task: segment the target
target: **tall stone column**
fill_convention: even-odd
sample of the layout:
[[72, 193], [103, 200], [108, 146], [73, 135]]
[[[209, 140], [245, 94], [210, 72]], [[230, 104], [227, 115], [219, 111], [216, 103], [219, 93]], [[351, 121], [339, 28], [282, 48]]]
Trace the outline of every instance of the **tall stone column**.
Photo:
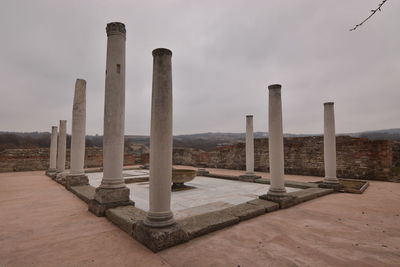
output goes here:
[[71, 149], [70, 160], [70, 171], [66, 178], [66, 186], [68, 187], [82, 185], [88, 185], [88, 178], [85, 174], [84, 170], [85, 148], [85, 144], [86, 112], [86, 81], [81, 79], [77, 79], [75, 84], [75, 88], [73, 104], [72, 119]]
[[132, 204], [129, 198], [129, 190], [126, 186], [122, 175], [124, 155], [124, 131], [125, 109], [125, 53], [126, 33], [125, 24], [118, 22], [107, 23], [106, 31], [108, 36], [107, 45], [106, 69], [105, 90], [104, 125], [103, 142], [103, 176], [101, 184], [96, 190], [94, 200], [89, 203], [89, 210], [99, 216], [104, 216], [105, 210], [112, 207]]
[[171, 62], [172, 52], [166, 48], [153, 49], [153, 77], [152, 96], [151, 119], [150, 146], [150, 173], [149, 210], [145, 222], [146, 225], [152, 227], [164, 227], [174, 224], [173, 214], [171, 210], [171, 193], [172, 171], [172, 77]]
[[61, 181], [65, 176], [66, 155], [66, 146], [67, 136], [66, 132], [67, 122], [66, 120], [60, 120], [59, 125], [59, 129], [58, 144], [57, 149], [58, 147], [57, 156], [57, 165], [56, 163], [57, 169], [56, 180], [60, 180]]
[[321, 187], [334, 187], [332, 188], [340, 187], [340, 183], [336, 175], [336, 142], [335, 125], [334, 106], [334, 102], [328, 102], [324, 104], [324, 160], [325, 174], [324, 185]]
[[283, 136], [282, 113], [281, 88], [281, 85], [276, 84], [268, 86], [269, 92], [269, 121], [268, 119], [269, 128], [268, 132], [269, 136], [269, 157], [270, 177], [271, 181], [269, 190], [267, 194], [266, 198], [270, 200], [276, 200], [278, 201], [287, 196], [286, 190], [284, 184], [284, 153]]
[[253, 115], [247, 115], [246, 118], [246, 142], [245, 146], [246, 166], [246, 171], [245, 175], [240, 176], [239, 179], [245, 181], [253, 181], [256, 179], [261, 178], [260, 176], [256, 176], [254, 172], [254, 144], [253, 123]]
[[57, 167], [56, 163], [57, 159], [57, 126], [52, 126], [51, 138], [50, 145], [49, 165], [49, 168], [46, 173], [46, 174], [51, 177], [57, 172]]

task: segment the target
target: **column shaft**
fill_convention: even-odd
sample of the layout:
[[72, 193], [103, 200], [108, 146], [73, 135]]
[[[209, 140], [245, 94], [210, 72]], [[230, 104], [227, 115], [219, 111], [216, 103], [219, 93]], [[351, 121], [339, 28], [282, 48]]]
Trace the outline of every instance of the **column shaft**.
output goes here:
[[335, 127], [334, 104], [333, 102], [324, 103], [324, 158], [325, 174], [325, 178], [324, 183], [331, 183], [335, 184], [339, 183], [339, 182], [336, 176], [336, 142]]
[[162, 227], [172, 225], [174, 221], [170, 206], [171, 202], [172, 163], [172, 79], [171, 62], [172, 52], [167, 49], [160, 48], [153, 51], [153, 79], [152, 96], [151, 119], [150, 148], [150, 181], [149, 204], [150, 208], [145, 221], [146, 225], [154, 227]]
[[50, 145], [50, 155], [49, 168], [49, 172], [56, 172], [57, 168], [57, 133], [57, 126], [52, 126], [51, 138]]
[[104, 124], [103, 145], [103, 178], [100, 188], [119, 188], [126, 187], [122, 175], [124, 156], [124, 132], [125, 110], [125, 46], [126, 38], [124, 25], [122, 29], [121, 24], [113, 23], [107, 24], [107, 33], [108, 37], [107, 46], [106, 71], [105, 92]]
[[72, 119], [72, 124], [71, 147], [71, 160], [70, 175], [83, 175], [84, 173], [85, 144], [85, 138], [86, 116], [86, 80], [76, 79], [75, 89], [73, 106]]
[[253, 116], [251, 115], [247, 115], [246, 118], [246, 175], [254, 175], [254, 144], [253, 125]]
[[66, 131], [66, 127], [67, 121], [65, 120], [60, 120], [59, 129], [58, 144], [57, 163], [57, 173], [62, 173], [65, 171], [66, 159], [66, 136], [67, 138]]
[[281, 85], [271, 85], [268, 87], [269, 91], [269, 132], [268, 130], [269, 138], [269, 161], [271, 181], [271, 185], [269, 190], [268, 195], [281, 195], [287, 193], [284, 184], [284, 154], [283, 135], [282, 114]]

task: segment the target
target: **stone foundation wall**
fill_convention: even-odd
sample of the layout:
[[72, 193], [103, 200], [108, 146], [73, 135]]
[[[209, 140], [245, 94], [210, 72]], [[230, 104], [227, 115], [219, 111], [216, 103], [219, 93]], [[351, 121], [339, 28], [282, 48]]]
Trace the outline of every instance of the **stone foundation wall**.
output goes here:
[[[48, 169], [49, 163], [49, 149], [40, 148], [38, 149], [8, 149], [0, 152], [0, 172], [27, 171], [40, 170], [44, 170]], [[101, 148], [86, 148], [85, 159], [85, 167], [101, 167], [103, 162], [103, 153]], [[131, 153], [125, 153], [124, 161], [124, 165], [135, 165], [135, 156]], [[66, 163], [66, 168], [69, 169], [70, 159], [70, 152], [68, 148], [67, 152]]]
[[[390, 141], [378, 141], [361, 138], [354, 138], [346, 136], [339, 136], [337, 139], [337, 177], [378, 180], [392, 180], [398, 175], [393, 172], [394, 162], [400, 158], [400, 145]], [[323, 147], [323, 136], [315, 137], [303, 137], [285, 138], [284, 142], [285, 158], [285, 174], [291, 174], [319, 176], [324, 176]], [[245, 170], [245, 143], [239, 143], [235, 145], [221, 147], [215, 150], [207, 152], [195, 149], [175, 148], [173, 155], [174, 164], [181, 165], [188, 165], [200, 167], [205, 167], [231, 169]], [[269, 171], [268, 139], [255, 139], [255, 170], [260, 171]]]

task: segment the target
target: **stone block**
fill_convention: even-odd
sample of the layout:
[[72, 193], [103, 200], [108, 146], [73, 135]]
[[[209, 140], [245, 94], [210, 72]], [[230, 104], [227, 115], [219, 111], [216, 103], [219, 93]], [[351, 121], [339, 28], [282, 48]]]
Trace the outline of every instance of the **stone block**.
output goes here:
[[279, 208], [281, 208], [281, 209], [290, 207], [296, 205], [296, 197], [289, 194], [287, 194], [280, 196], [266, 194], [258, 197], [261, 199], [271, 201], [276, 203], [279, 204]]
[[111, 208], [115, 208], [121, 206], [126, 206], [130, 205], [134, 206], [134, 202], [130, 200], [128, 201], [115, 202], [107, 203], [99, 203], [97, 200], [93, 199], [89, 201], [88, 206], [88, 210], [94, 214], [99, 217], [105, 216], [105, 212], [109, 209]]
[[178, 221], [184, 230], [189, 236], [190, 238], [194, 238], [226, 227], [237, 223], [240, 221], [238, 217], [219, 211], [202, 214], [191, 217], [185, 218]]
[[98, 202], [104, 204], [108, 203], [123, 202], [129, 201], [129, 195], [130, 191], [128, 187], [105, 189], [107, 188], [103, 188], [97, 187], [96, 192], [94, 199]]
[[333, 189], [313, 188], [310, 188], [306, 189], [294, 192], [288, 194], [296, 198], [296, 203], [294, 204], [297, 204], [314, 199], [331, 193], [335, 191]]
[[232, 216], [237, 217], [238, 217], [240, 221], [247, 220], [254, 217], [261, 215], [265, 213], [265, 208], [262, 206], [254, 205], [246, 203], [242, 203], [225, 209], [220, 212], [226, 213]]
[[255, 205], [263, 207], [266, 213], [269, 212], [271, 212], [279, 209], [279, 204], [276, 203], [271, 201], [260, 199], [256, 199], [249, 201], [246, 203], [253, 205]]
[[135, 207], [130, 205], [126, 206], [122, 206], [114, 208], [108, 209], [105, 214], [108, 219], [115, 224], [124, 231], [131, 235], [133, 235], [133, 231], [136, 224], [137, 223], [144, 220], [146, 216], [146, 212]]
[[133, 237], [138, 241], [147, 247], [154, 252], [157, 252], [162, 250], [176, 245], [185, 242], [189, 240], [188, 234], [183, 230], [182, 226], [178, 223], [173, 224], [172, 226], [160, 228], [149, 227], [144, 224], [143, 221], [138, 221], [135, 226], [133, 232]]
[[337, 184], [331, 183], [326, 183], [324, 182], [317, 185], [321, 188], [329, 188], [335, 190], [333, 191], [338, 191], [344, 188], [344, 186], [342, 184], [338, 183]]
[[82, 175], [67, 175], [66, 177], [66, 181], [65, 185], [68, 190], [71, 187], [76, 186], [89, 185], [89, 181], [87, 176], [84, 174]]
[[68, 189], [73, 193], [79, 198], [85, 202], [88, 203], [89, 203], [91, 199], [92, 201], [94, 198], [96, 188], [90, 185], [84, 185], [80, 186], [73, 186]]

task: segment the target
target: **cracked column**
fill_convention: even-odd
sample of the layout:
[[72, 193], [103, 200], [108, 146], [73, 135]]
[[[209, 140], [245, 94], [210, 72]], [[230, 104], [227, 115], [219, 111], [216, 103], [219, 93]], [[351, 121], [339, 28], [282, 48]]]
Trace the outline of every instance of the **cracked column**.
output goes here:
[[66, 185], [67, 187], [83, 185], [88, 185], [88, 178], [85, 174], [84, 170], [85, 150], [85, 138], [86, 116], [86, 81], [81, 79], [77, 79], [75, 84], [75, 88], [73, 104], [72, 119], [71, 149], [70, 156], [70, 171], [66, 178]]
[[271, 181], [269, 190], [265, 198], [269, 200], [275, 201], [279, 201], [287, 197], [286, 190], [284, 184], [284, 153], [283, 136], [282, 113], [281, 88], [281, 85], [275, 84], [268, 86], [269, 92], [269, 118], [268, 122], [269, 128], [268, 132], [269, 138], [269, 159], [270, 177]]
[[328, 102], [324, 104], [324, 157], [325, 177], [322, 187], [338, 188], [341, 186], [339, 181], [336, 175], [336, 142], [335, 125], [334, 106], [334, 102]]
[[247, 115], [246, 118], [246, 144], [245, 148], [246, 162], [246, 171], [245, 175], [241, 175], [238, 179], [245, 181], [253, 181], [256, 179], [261, 178], [260, 176], [256, 176], [254, 172], [254, 145], [253, 124], [253, 115]]
[[126, 33], [125, 24], [118, 22], [107, 23], [106, 31], [108, 36], [107, 45], [106, 69], [105, 90], [104, 125], [103, 142], [103, 176], [101, 184], [97, 189], [93, 200], [89, 204], [89, 210], [98, 216], [104, 216], [106, 209], [114, 207], [133, 204], [129, 197], [130, 190], [126, 186], [122, 175], [124, 155], [124, 131], [125, 109], [125, 53]]
[[166, 48], [153, 49], [153, 77], [152, 96], [151, 119], [150, 146], [150, 173], [149, 210], [144, 224], [151, 227], [164, 227], [174, 224], [173, 214], [171, 210], [171, 193], [172, 171], [172, 90], [172, 79], [171, 62], [172, 52]]
[[51, 177], [57, 172], [57, 164], [56, 166], [57, 158], [57, 126], [52, 126], [51, 138], [50, 145], [49, 165], [49, 168], [46, 173], [46, 174]]
[[66, 132], [67, 122], [66, 120], [60, 120], [59, 125], [59, 130], [57, 150], [57, 160], [56, 164], [57, 168], [56, 175], [55, 179], [60, 182], [62, 182], [65, 177], [66, 154], [66, 148], [67, 136]]

